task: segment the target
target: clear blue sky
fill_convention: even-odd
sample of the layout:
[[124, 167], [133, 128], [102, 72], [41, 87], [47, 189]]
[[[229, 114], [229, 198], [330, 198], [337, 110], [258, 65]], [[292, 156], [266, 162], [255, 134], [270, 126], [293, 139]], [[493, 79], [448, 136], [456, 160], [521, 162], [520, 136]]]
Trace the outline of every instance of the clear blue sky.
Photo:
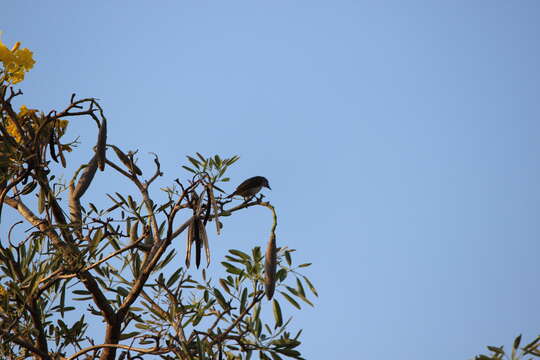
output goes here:
[[[521, 332], [528, 341], [540, 333], [539, 235], [540, 185], [540, 2], [536, 1], [158, 1], [4, 1], [0, 17], [3, 41], [9, 45], [18, 40], [35, 52], [37, 64], [23, 84], [26, 105], [46, 110], [65, 106], [71, 93], [100, 98], [109, 119], [109, 141], [140, 151], [142, 164], [150, 164], [148, 152], [160, 154], [167, 181], [184, 176], [178, 165], [186, 154], [199, 153], [242, 156], [231, 175], [233, 184], [255, 174], [268, 177], [273, 190], [267, 196], [279, 208], [278, 244], [298, 249], [297, 259], [315, 263], [308, 273], [321, 293], [314, 309], [286, 310], [304, 330], [303, 351], [307, 359], [467, 359], [482, 351], [485, 345], [508, 344]], [[256, 210], [232, 220], [213, 247], [248, 249], [267, 240], [268, 213]], [[93, 146], [95, 130], [90, 121], [72, 125], [70, 135], [82, 135], [84, 149]], [[96, 185], [101, 192], [123, 189], [113, 178], [101, 176]]]

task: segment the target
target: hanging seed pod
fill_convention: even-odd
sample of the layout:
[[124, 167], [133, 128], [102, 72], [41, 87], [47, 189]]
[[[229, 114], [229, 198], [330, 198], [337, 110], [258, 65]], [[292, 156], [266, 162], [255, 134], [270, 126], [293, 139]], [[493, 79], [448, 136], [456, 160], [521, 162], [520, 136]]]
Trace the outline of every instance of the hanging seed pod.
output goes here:
[[265, 258], [265, 292], [268, 299], [272, 299], [275, 290], [276, 276], [276, 266], [277, 262], [276, 245], [276, 238], [274, 232], [272, 232], [267, 246]]
[[104, 171], [106, 155], [105, 156], [106, 149], [107, 127], [106, 119], [103, 116], [103, 120], [100, 126], [98, 135], [98, 139], [96, 147], [97, 160], [100, 171]]
[[64, 169], [66, 166], [66, 160], [64, 156], [63, 152], [61, 148], [61, 146], [59, 146], [59, 154], [62, 166]]
[[188, 228], [187, 237], [186, 252], [186, 256], [185, 263], [187, 268], [191, 267], [190, 266], [191, 256], [191, 249], [193, 241], [194, 233], [194, 224], [195, 220], [190, 223], [190, 224]]
[[210, 263], [210, 258], [211, 260], [210, 253], [208, 238], [206, 230], [204, 226], [201, 221], [201, 230], [200, 232], [203, 245], [204, 246], [207, 263], [207, 267]]
[[139, 221], [137, 220], [135, 220], [131, 226], [129, 235], [130, 237], [131, 242], [134, 243], [137, 241], [138, 237], [138, 225]]
[[45, 191], [42, 187], [39, 192], [38, 203], [38, 210], [39, 214], [42, 214], [45, 210], [45, 195], [46, 197]]
[[195, 218], [193, 222], [194, 228], [194, 236], [193, 240], [195, 243], [195, 256], [196, 266], [198, 269], [200, 265], [201, 255], [202, 245], [201, 232], [202, 224], [199, 218]]
[[50, 154], [53, 160], [57, 163], [58, 163], [58, 159], [56, 155], [55, 148], [54, 131], [51, 131], [49, 135], [49, 148]]

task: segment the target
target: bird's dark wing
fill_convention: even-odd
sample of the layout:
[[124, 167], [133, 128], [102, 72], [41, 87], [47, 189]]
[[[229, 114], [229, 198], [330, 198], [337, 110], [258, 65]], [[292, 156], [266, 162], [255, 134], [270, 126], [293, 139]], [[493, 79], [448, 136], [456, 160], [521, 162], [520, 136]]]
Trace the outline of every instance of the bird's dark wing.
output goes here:
[[237, 194], [241, 194], [256, 186], [254, 183], [255, 176], [246, 180], [239, 185], [238, 186], [235, 191], [234, 193]]

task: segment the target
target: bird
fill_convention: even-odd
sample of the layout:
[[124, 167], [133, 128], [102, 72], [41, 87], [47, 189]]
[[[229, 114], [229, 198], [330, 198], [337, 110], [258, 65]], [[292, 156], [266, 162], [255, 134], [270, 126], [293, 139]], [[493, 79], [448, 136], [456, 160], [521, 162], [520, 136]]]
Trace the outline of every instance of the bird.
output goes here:
[[226, 197], [231, 198], [236, 195], [242, 196], [245, 200], [254, 196], [264, 187], [265, 187], [271, 190], [268, 180], [262, 176], [256, 176], [248, 179], [241, 183], [232, 194]]

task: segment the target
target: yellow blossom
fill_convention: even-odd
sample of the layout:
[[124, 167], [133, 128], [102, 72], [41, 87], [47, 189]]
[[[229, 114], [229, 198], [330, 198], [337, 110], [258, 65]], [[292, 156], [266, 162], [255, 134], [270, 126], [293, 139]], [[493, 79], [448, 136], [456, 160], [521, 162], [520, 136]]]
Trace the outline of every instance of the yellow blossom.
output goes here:
[[20, 107], [19, 115], [20, 117], [24, 117], [28, 115], [32, 116], [36, 116], [34, 115], [39, 111], [36, 109], [28, 109], [25, 104]]
[[12, 55], [13, 56], [11, 52], [0, 40], [0, 61], [5, 63], [9, 63], [12, 59]]
[[[15, 141], [20, 144], [25, 136], [31, 142], [39, 130], [40, 142], [44, 144], [48, 142], [51, 131], [55, 131], [56, 138], [60, 138], [64, 135], [69, 122], [68, 120], [59, 119], [49, 123], [43, 127], [44, 122], [48, 120], [43, 113], [36, 109], [29, 109], [26, 105], [22, 105], [16, 119], [6, 116], [4, 124], [5, 128], [8, 134], [12, 136]], [[69, 147], [64, 150], [71, 151]]]
[[20, 143], [22, 139], [22, 135], [19, 131], [14, 120], [9, 117], [7, 117], [6, 132], [14, 138], [17, 143]]
[[35, 62], [33, 58], [33, 53], [27, 48], [20, 48], [20, 42], [16, 43], [10, 51], [0, 40], [0, 60], [3, 64], [4, 70], [4, 80], [13, 84], [16, 84], [24, 79], [25, 72], [27, 72], [34, 66]]

